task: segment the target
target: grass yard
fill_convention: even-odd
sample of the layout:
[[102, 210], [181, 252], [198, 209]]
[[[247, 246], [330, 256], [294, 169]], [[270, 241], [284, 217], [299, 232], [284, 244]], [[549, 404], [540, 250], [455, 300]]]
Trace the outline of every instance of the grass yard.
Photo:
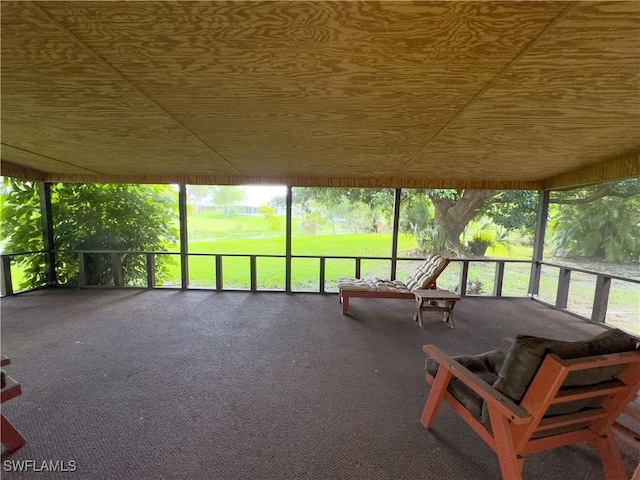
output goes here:
[[[391, 234], [371, 234], [299, 236], [292, 238], [292, 255], [343, 256], [387, 257], [391, 255]], [[221, 240], [205, 242], [189, 242], [189, 250], [190, 254], [216, 253], [221, 254], [264, 255], [285, 255], [285, 237], [266, 237], [257, 239], [231, 240]], [[281, 258], [258, 258], [257, 263], [257, 273], [258, 289], [284, 289], [285, 281], [285, 260]], [[295, 290], [319, 290], [319, 259], [293, 258], [292, 263], [292, 285]], [[223, 257], [224, 286], [228, 288], [250, 288], [249, 256], [244, 257]], [[190, 285], [199, 287], [215, 286], [215, 257], [209, 256], [191, 255], [189, 261]], [[355, 264], [353, 260], [326, 259], [326, 271], [327, 289], [331, 288], [330, 283], [337, 278], [354, 275]], [[389, 276], [389, 261], [362, 260], [362, 275]], [[415, 250], [415, 239], [404, 235], [399, 238], [399, 252]], [[169, 283], [179, 283], [180, 275], [179, 264], [171, 266]]]
[[278, 217], [280, 226], [274, 225], [278, 229], [272, 230], [263, 215], [233, 215], [225, 216], [219, 213], [208, 211], [204, 211], [200, 213], [189, 215], [187, 220], [188, 228], [188, 236], [191, 241], [198, 242], [225, 239], [241, 239], [249, 237], [281, 236], [284, 237], [285, 231], [285, 221], [283, 217]]
[[[197, 288], [216, 288], [215, 254], [232, 254], [222, 259], [223, 289], [250, 289], [251, 285], [249, 255], [285, 255], [285, 221], [268, 223], [263, 215], [234, 215], [227, 217], [211, 211], [189, 216], [189, 286]], [[390, 257], [392, 233], [334, 234], [327, 225], [316, 235], [301, 235], [300, 220], [293, 220], [292, 254], [300, 256]], [[502, 295], [506, 297], [523, 297], [527, 295], [531, 265], [532, 248], [520, 245], [501, 245], [488, 249], [486, 257], [526, 261], [523, 263], [506, 263], [505, 268]], [[640, 330], [640, 326], [629, 326], [629, 321], [636, 323], [640, 309], [640, 287], [628, 282], [612, 280], [606, 322], [633, 331]], [[594, 295], [596, 276], [574, 272], [571, 279], [568, 303], [568, 310], [590, 318]], [[262, 290], [285, 290], [285, 258], [260, 257], [256, 261], [257, 289]], [[292, 258], [292, 290], [297, 291], [319, 291], [320, 260], [316, 258]], [[493, 295], [496, 263], [491, 262], [474, 262], [469, 265], [467, 294]], [[335, 280], [341, 277], [355, 277], [355, 261], [351, 259], [329, 259], [325, 261], [325, 291], [337, 291]], [[550, 304], [555, 304], [558, 281], [558, 268], [546, 265], [542, 269], [539, 297]], [[361, 278], [388, 278], [390, 274], [390, 260], [365, 260], [361, 261]], [[453, 261], [444, 271], [438, 283], [441, 288], [457, 290], [462, 263]], [[178, 250], [166, 255], [170, 260], [169, 275], [162, 283], [167, 286], [179, 285], [181, 277]], [[410, 257], [417, 247], [415, 239], [407, 235], [400, 235], [398, 245], [399, 257]], [[397, 278], [403, 279], [411, 275], [420, 259], [398, 261]], [[17, 287], [24, 275], [22, 265], [14, 263], [12, 270], [13, 284]], [[611, 271], [609, 266], [604, 266], [606, 271]]]

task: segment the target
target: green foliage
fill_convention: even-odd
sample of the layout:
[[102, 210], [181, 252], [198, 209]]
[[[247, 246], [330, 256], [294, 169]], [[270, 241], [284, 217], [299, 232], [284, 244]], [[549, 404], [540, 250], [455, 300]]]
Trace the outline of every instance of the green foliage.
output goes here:
[[483, 213], [495, 223], [509, 230], [514, 230], [523, 229], [524, 232], [534, 232], [537, 217], [538, 195], [535, 191], [523, 191], [507, 190], [500, 193], [494, 197], [486, 205]]
[[401, 217], [399, 227], [401, 232], [414, 235], [416, 239], [420, 236], [420, 232], [424, 229], [432, 226], [433, 208], [431, 204], [426, 197], [424, 197], [417, 201], [407, 201], [403, 214]]
[[317, 234], [323, 225], [327, 223], [326, 218], [318, 211], [312, 211], [307, 213], [306, 213], [300, 225], [301, 231], [306, 235], [313, 235]]
[[446, 252], [446, 233], [441, 225], [430, 224], [420, 230], [416, 238], [419, 252]]
[[3, 251], [16, 253], [41, 250], [43, 248], [42, 227], [40, 209], [40, 198], [38, 186], [35, 182], [19, 181], [4, 176], [0, 198], [1, 211], [0, 216], [0, 229], [2, 233]]
[[555, 254], [561, 256], [578, 256], [603, 260], [609, 262], [623, 263], [628, 262], [637, 262], [640, 256], [640, 196], [621, 197], [607, 195], [595, 201], [584, 203], [577, 203], [559, 204], [555, 214], [550, 223], [555, 250]]
[[298, 204], [304, 207], [312, 200], [325, 205], [336, 205], [346, 200], [352, 203], [360, 202], [372, 207], [386, 208], [390, 209], [393, 202], [393, 189], [355, 188], [328, 188], [300, 187], [293, 189], [293, 201]]
[[[335, 233], [336, 221], [342, 221], [350, 232], [377, 232], [390, 223], [390, 217], [392, 213], [393, 197], [393, 189], [339, 188], [312, 188], [302, 187], [293, 189], [293, 201], [296, 206], [306, 213], [315, 212], [322, 216], [325, 220], [324, 224], [330, 222]], [[309, 226], [309, 222], [304, 223]]]
[[[111, 184], [56, 184], [51, 188], [52, 216], [58, 280], [62, 283], [74, 284], [78, 281], [79, 271], [77, 255], [68, 252], [74, 250], [106, 250], [151, 251], [167, 250], [178, 238], [174, 220], [177, 213], [176, 192], [168, 186]], [[40, 223], [35, 230], [33, 219], [39, 216], [39, 203], [36, 184], [7, 178], [3, 195], [2, 229], [7, 235], [5, 249], [11, 253], [32, 249], [38, 243], [42, 246]], [[89, 284], [112, 284], [114, 274], [111, 259], [105, 254], [86, 254], [86, 277]], [[145, 255], [125, 254], [122, 258], [123, 276], [125, 283], [137, 285], [145, 281]], [[21, 289], [44, 283], [44, 259], [38, 255], [26, 257], [26, 274]], [[158, 258], [156, 262], [157, 273], [161, 278], [167, 267], [165, 260]]]
[[[42, 223], [40, 211], [40, 198], [38, 185], [34, 182], [16, 181], [4, 176], [0, 201], [1, 206], [0, 223], [0, 230], [2, 234], [2, 240], [3, 252], [19, 253], [43, 250]], [[45, 261], [43, 255], [27, 255], [16, 259], [21, 273], [16, 279], [19, 290], [41, 286], [45, 284], [46, 280], [41, 264]]]
[[496, 244], [494, 235], [487, 231], [482, 231], [474, 234], [470, 241], [468, 242], [467, 247], [468, 251], [473, 255], [484, 255], [487, 249], [494, 246]]
[[221, 206], [225, 215], [229, 215], [231, 212], [231, 207], [241, 202], [246, 196], [245, 192], [240, 188], [235, 186], [213, 186], [208, 189], [211, 195], [213, 203], [216, 205]]
[[466, 294], [479, 295], [485, 293], [484, 286], [486, 285], [478, 278], [467, 281]]
[[[459, 243], [458, 233], [464, 231], [467, 226], [469, 218], [490, 220], [494, 231], [498, 225], [504, 228], [502, 236], [505, 241], [509, 232], [517, 230], [523, 232], [534, 231], [537, 208], [537, 193], [529, 191], [506, 191], [498, 192], [486, 201], [473, 206], [469, 215], [454, 213], [460, 206], [465, 211], [469, 193], [474, 193], [478, 191], [471, 191], [448, 189], [424, 189], [420, 190], [403, 190], [404, 211], [400, 226], [403, 232], [412, 234], [416, 237], [420, 249], [426, 251], [436, 251], [449, 254], [449, 248], [456, 253]], [[449, 228], [434, 224], [437, 218]]]
[[258, 211], [265, 216], [265, 220], [267, 224], [267, 227], [270, 232], [275, 232], [280, 231], [282, 225], [282, 221], [281, 217], [276, 216], [276, 209], [265, 205], [259, 207]]

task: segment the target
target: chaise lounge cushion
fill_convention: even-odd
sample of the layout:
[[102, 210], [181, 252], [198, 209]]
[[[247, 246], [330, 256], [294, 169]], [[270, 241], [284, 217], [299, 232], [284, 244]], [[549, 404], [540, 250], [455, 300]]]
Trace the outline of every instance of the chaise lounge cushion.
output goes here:
[[410, 291], [402, 281], [394, 281], [376, 278], [368, 280], [352, 279], [343, 279], [337, 279], [339, 290], [376, 292], [390, 292], [411, 294]]
[[448, 263], [447, 258], [437, 254], [432, 254], [427, 256], [423, 262], [417, 267], [412, 276], [404, 281], [375, 278], [368, 280], [364, 280], [352, 278], [341, 278], [337, 279], [338, 288], [342, 291], [354, 291], [404, 293], [409, 294], [414, 290], [422, 288], [428, 288], [434, 283], [435, 279]]

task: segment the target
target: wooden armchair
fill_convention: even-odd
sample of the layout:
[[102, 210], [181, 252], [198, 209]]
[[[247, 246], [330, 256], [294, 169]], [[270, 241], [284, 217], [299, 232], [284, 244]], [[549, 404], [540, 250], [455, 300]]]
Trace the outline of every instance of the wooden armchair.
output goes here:
[[432, 386], [420, 421], [427, 428], [432, 428], [440, 404], [445, 400], [497, 454], [503, 478], [509, 480], [521, 479], [524, 456], [579, 442], [590, 442], [599, 452], [607, 479], [627, 478], [612, 426], [629, 402], [633, 400], [640, 387], [640, 354], [636, 340], [619, 330], [609, 330], [587, 341], [567, 342], [528, 336], [518, 336], [506, 355], [498, 350], [475, 356], [450, 357], [433, 345], [426, 345], [422, 348], [428, 356], [426, 379]]
[[[26, 443], [26, 439], [22, 435], [4, 415], [0, 413], [0, 432], [1, 442], [9, 453], [19, 449]], [[2, 371], [1, 395], [0, 404], [21, 395], [22, 392], [20, 384], [10, 377], [6, 375]], [[2, 355], [0, 362], [0, 367], [4, 367], [10, 364], [10, 359]]]
[[436, 289], [436, 280], [451, 260], [438, 254], [431, 254], [417, 267], [412, 276], [404, 281], [375, 278], [366, 280], [351, 278], [338, 278], [337, 282], [340, 294], [339, 298], [342, 305], [342, 314], [347, 316], [349, 307], [349, 299], [354, 297], [369, 298], [385, 298], [414, 299], [413, 290], [420, 289]]

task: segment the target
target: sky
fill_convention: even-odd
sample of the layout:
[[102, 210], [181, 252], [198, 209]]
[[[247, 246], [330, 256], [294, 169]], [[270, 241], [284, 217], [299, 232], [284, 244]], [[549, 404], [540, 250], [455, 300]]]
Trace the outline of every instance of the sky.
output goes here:
[[244, 205], [257, 207], [268, 204], [271, 199], [278, 196], [286, 196], [286, 186], [281, 185], [277, 186], [253, 185], [249, 186], [240, 186], [246, 193], [246, 199], [241, 203]]

